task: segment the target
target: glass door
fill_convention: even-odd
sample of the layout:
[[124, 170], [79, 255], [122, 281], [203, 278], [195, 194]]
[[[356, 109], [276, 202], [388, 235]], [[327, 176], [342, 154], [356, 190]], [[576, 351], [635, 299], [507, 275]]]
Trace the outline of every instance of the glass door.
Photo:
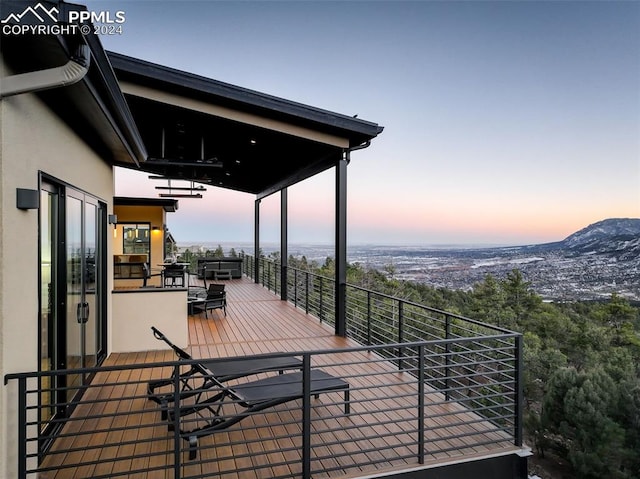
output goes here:
[[[95, 198], [77, 191], [67, 188], [65, 213], [67, 274], [66, 275], [66, 368], [71, 369], [92, 367], [98, 364], [99, 355], [103, 350], [104, 302], [103, 274], [104, 240], [104, 209]], [[74, 386], [85, 384], [89, 379], [83, 375], [69, 375], [68, 380], [69, 394], [75, 394]]]
[[92, 367], [97, 365], [100, 340], [101, 336], [101, 321], [102, 297], [100, 293], [101, 254], [102, 250], [99, 246], [99, 238], [100, 210], [99, 205], [90, 198], [85, 198], [84, 209], [84, 245], [83, 286], [84, 304], [87, 309], [84, 313], [86, 317], [82, 325], [82, 330], [84, 348], [83, 355], [83, 367]]
[[103, 360], [106, 354], [106, 275], [106, 205], [90, 195], [63, 185], [43, 181], [41, 188], [40, 231], [40, 285], [41, 289], [40, 312], [40, 344], [41, 370], [71, 370], [70, 374], [42, 379], [40, 396], [42, 428], [43, 435], [49, 434], [53, 417], [63, 417], [71, 412], [55, 405], [70, 402], [92, 378], [76, 370], [96, 366]]
[[[62, 365], [63, 369], [73, 370], [84, 367], [85, 341], [85, 327], [88, 308], [85, 304], [83, 282], [84, 284], [83, 271], [84, 256], [83, 239], [83, 198], [76, 197], [73, 191], [67, 191], [65, 209], [66, 297], [66, 320], [65, 329], [66, 333], [65, 350], [66, 361]], [[83, 379], [77, 374], [66, 375], [67, 401], [71, 400], [78, 391], [79, 386], [83, 383]]]

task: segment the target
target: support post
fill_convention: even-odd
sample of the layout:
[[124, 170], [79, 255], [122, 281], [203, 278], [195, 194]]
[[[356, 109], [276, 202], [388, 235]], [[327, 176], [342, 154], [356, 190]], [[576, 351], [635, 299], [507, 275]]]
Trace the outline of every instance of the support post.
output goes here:
[[286, 301], [288, 300], [288, 283], [287, 278], [288, 256], [288, 209], [287, 198], [288, 200], [287, 188], [283, 188], [281, 191], [281, 221], [280, 248], [281, 266], [280, 270], [281, 284], [281, 300]]
[[514, 439], [515, 446], [522, 447], [523, 443], [523, 420], [524, 398], [523, 371], [524, 356], [523, 349], [523, 336], [518, 334], [515, 338], [515, 349], [514, 353], [515, 357], [515, 383], [514, 387], [515, 391], [515, 409], [514, 414], [515, 416]]
[[260, 274], [259, 276], [260, 268], [260, 205], [261, 199], [255, 200], [254, 213], [254, 282], [259, 284], [260, 280]]
[[311, 357], [308, 353], [303, 355], [302, 374], [302, 391], [303, 395], [302, 400], [303, 405], [302, 418], [302, 473], [301, 475], [303, 479], [310, 479], [311, 477], [311, 425]]
[[350, 151], [345, 149], [342, 159], [337, 162], [336, 169], [336, 195], [335, 204], [336, 208], [335, 221], [335, 263], [335, 334], [339, 336], [346, 336], [346, 295], [347, 239], [346, 224], [347, 226], [347, 168], [350, 158]]

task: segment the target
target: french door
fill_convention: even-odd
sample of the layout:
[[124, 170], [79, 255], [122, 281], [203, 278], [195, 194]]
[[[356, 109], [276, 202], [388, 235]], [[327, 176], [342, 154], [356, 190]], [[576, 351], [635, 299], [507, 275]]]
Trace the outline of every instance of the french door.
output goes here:
[[91, 378], [82, 371], [73, 371], [98, 365], [106, 354], [105, 320], [106, 310], [105, 298], [106, 294], [106, 206], [96, 198], [69, 186], [42, 181], [41, 189], [40, 226], [40, 261], [41, 275], [40, 330], [41, 369], [46, 370], [68, 370], [68, 374], [51, 377], [51, 384], [41, 384], [41, 421], [44, 433], [53, 417], [63, 417], [71, 412], [60, 404], [69, 404]]

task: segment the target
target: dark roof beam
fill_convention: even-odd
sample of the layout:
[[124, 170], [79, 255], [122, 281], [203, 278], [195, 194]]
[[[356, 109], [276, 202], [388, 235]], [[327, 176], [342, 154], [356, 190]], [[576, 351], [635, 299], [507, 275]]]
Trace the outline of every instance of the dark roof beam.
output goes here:
[[[328, 156], [300, 169], [282, 180], [274, 183], [256, 194], [256, 199], [260, 200], [280, 191], [281, 190], [313, 176], [335, 166], [336, 163], [327, 163]], [[340, 160], [343, 151], [339, 149], [336, 152], [336, 162]]]
[[195, 160], [197, 161], [190, 160], [186, 161], [170, 159], [152, 158], [148, 158], [145, 165], [152, 166], [173, 166], [178, 167], [219, 168], [223, 168], [223, 163], [218, 160], [214, 161], [208, 160]]

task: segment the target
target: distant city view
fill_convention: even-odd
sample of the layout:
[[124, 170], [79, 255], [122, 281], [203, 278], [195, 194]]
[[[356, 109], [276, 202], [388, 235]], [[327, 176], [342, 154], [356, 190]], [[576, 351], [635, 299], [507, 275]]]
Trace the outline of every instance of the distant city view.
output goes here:
[[[631, 301], [640, 301], [640, 238], [635, 231], [640, 220], [606, 220], [590, 226], [560, 242], [539, 245], [500, 247], [437, 245], [413, 246], [381, 245], [351, 245], [347, 251], [348, 262], [379, 270], [396, 279], [423, 283], [433, 287], [440, 287], [455, 290], [469, 290], [488, 275], [501, 278], [513, 269], [519, 269], [534, 291], [544, 299], [557, 301], [606, 299], [615, 293]], [[327, 258], [335, 256], [333, 245], [303, 244], [292, 244], [288, 246], [289, 256], [304, 257], [321, 265]], [[220, 245], [226, 255], [233, 248], [238, 254], [242, 251], [253, 255], [253, 243], [212, 243], [208, 242], [197, 245], [180, 245], [180, 251], [213, 251]], [[279, 244], [267, 243], [260, 246], [265, 256], [280, 250]]]

